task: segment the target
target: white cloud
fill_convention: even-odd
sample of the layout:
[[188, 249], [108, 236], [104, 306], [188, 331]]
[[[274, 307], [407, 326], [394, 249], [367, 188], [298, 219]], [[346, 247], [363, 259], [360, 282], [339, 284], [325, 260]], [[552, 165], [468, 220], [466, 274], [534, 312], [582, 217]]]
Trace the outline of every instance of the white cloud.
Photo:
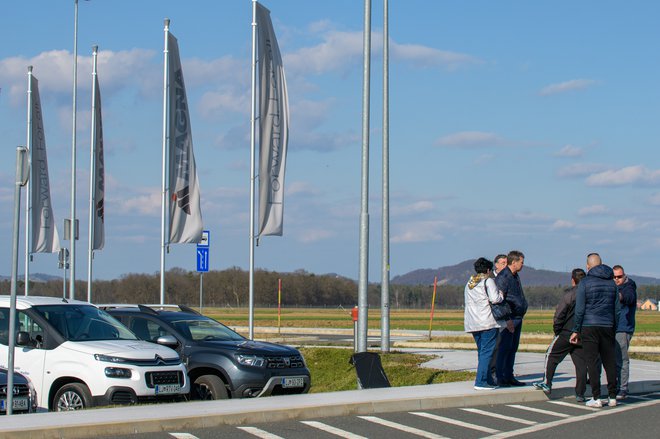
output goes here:
[[560, 168], [557, 172], [557, 176], [564, 178], [571, 178], [582, 177], [599, 172], [605, 171], [608, 167], [607, 165], [594, 163], [576, 163]]
[[470, 148], [491, 147], [500, 145], [503, 143], [503, 139], [494, 133], [474, 131], [463, 131], [444, 136], [435, 141], [435, 145], [443, 147]]
[[570, 145], [566, 145], [560, 149], [555, 155], [559, 157], [579, 157], [583, 155], [583, 149], [579, 147], [577, 147]]
[[571, 229], [575, 227], [575, 224], [569, 221], [565, 220], [557, 220], [551, 225], [550, 230], [556, 231], [555, 230], [567, 229]]
[[479, 59], [469, 55], [448, 51], [440, 50], [426, 46], [411, 44], [398, 44], [392, 41], [390, 44], [390, 51], [394, 60], [401, 60], [408, 61], [415, 65], [423, 67], [440, 67], [452, 70], [460, 67], [483, 63]]
[[620, 186], [632, 184], [649, 184], [654, 185], [660, 183], [660, 170], [652, 170], [640, 165], [636, 165], [614, 170], [609, 170], [594, 174], [589, 176], [586, 181], [587, 185], [592, 186]]
[[394, 243], [410, 243], [423, 242], [438, 241], [443, 239], [443, 235], [440, 232], [441, 229], [446, 227], [448, 223], [441, 221], [417, 221], [402, 225], [400, 230], [392, 235], [391, 241]]
[[434, 203], [430, 201], [426, 200], [421, 200], [405, 205], [396, 207], [391, 209], [391, 213], [395, 215], [400, 215], [424, 213], [432, 211], [434, 208]]
[[298, 181], [288, 182], [286, 185], [286, 195], [290, 196], [294, 195], [313, 196], [321, 195], [321, 191], [308, 182]]
[[300, 233], [297, 237], [298, 240], [304, 243], [311, 243], [323, 240], [328, 239], [334, 236], [334, 233], [326, 229], [307, 229]]
[[609, 208], [603, 205], [592, 205], [590, 206], [586, 206], [579, 209], [578, 214], [580, 216], [588, 216], [601, 215], [606, 214], [610, 212]]
[[572, 91], [577, 90], [582, 90], [592, 86], [598, 83], [598, 81], [587, 79], [575, 79], [559, 83], [553, 84], [548, 85], [542, 88], [539, 93], [542, 96], [546, 96], [558, 94]]
[[645, 225], [637, 222], [635, 219], [624, 219], [615, 222], [614, 226], [617, 231], [630, 232], [635, 232], [645, 228]]
[[147, 216], [159, 216], [161, 213], [161, 194], [159, 189], [153, 188], [135, 188], [133, 189], [142, 192], [142, 193], [135, 196], [118, 200], [116, 199], [111, 201], [117, 204], [120, 211], [135, 214]]
[[649, 203], [653, 205], [660, 205], [660, 193], [654, 193], [649, 199]]

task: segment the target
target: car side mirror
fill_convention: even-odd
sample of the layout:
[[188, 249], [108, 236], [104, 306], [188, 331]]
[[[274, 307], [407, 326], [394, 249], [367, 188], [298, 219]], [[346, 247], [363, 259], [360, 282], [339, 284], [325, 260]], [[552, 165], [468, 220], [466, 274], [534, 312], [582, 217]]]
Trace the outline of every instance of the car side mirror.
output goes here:
[[25, 331], [18, 331], [16, 335], [16, 345], [19, 346], [26, 346], [31, 344], [31, 339], [29, 333]]
[[178, 342], [176, 338], [172, 335], [165, 335], [161, 336], [156, 339], [156, 343], [162, 345], [172, 348], [178, 346]]

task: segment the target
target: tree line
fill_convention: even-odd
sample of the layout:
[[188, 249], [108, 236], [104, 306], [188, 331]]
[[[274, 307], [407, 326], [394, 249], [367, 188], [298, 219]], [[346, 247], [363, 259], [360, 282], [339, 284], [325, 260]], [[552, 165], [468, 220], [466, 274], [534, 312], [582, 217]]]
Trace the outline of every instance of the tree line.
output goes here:
[[[256, 307], [276, 307], [278, 303], [278, 280], [282, 279], [281, 304], [288, 307], [351, 307], [357, 304], [357, 281], [336, 275], [318, 275], [302, 270], [286, 273], [256, 269], [254, 277], [254, 299]], [[157, 304], [160, 300], [160, 273], [144, 274], [130, 273], [113, 280], [95, 280], [93, 284], [92, 303], [128, 303]], [[203, 279], [203, 305], [207, 307], [248, 307], [248, 272], [237, 267], [224, 270], [205, 273]], [[198, 305], [200, 293], [200, 275], [196, 272], [174, 268], [165, 273], [165, 303], [172, 304]], [[423, 308], [430, 307], [433, 295], [433, 285], [408, 285], [390, 284], [390, 308]], [[523, 286], [530, 307], [546, 309], [556, 307], [567, 286]], [[435, 307], [446, 308], [462, 308], [464, 300], [464, 285], [437, 285]], [[63, 280], [52, 280], [47, 282], [30, 282], [30, 295], [63, 297]], [[373, 283], [368, 286], [368, 301], [370, 307], [380, 307], [381, 285]], [[638, 294], [639, 299], [660, 297], [660, 286], [639, 285]], [[76, 299], [87, 300], [87, 286], [85, 281], [76, 281]], [[10, 292], [10, 280], [0, 281], [3, 295]], [[17, 283], [17, 295], [24, 295], [24, 282], [20, 279]]]

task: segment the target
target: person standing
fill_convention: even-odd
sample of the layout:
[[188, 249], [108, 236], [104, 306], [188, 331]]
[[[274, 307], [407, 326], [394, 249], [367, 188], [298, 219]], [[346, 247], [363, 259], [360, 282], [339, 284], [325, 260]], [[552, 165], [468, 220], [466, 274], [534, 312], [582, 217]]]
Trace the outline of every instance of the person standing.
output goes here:
[[576, 299], [577, 285], [587, 275], [582, 268], [575, 268], [571, 274], [571, 287], [566, 290], [556, 309], [553, 320], [553, 329], [555, 336], [547, 350], [545, 360], [545, 372], [543, 381], [533, 383], [534, 387], [543, 391], [547, 394], [551, 393], [553, 378], [558, 365], [569, 353], [574, 364], [576, 372], [576, 382], [575, 386], [576, 398], [578, 402], [585, 402], [585, 396], [587, 374], [586, 363], [581, 345], [570, 343], [570, 337], [574, 324], [574, 315]]
[[490, 303], [499, 303], [504, 299], [490, 275], [492, 271], [493, 263], [485, 258], [478, 258], [474, 264], [475, 274], [471, 276], [465, 287], [464, 294], [465, 305], [464, 320], [464, 327], [465, 331], [472, 334], [477, 346], [478, 358], [477, 373], [474, 386], [474, 390], [490, 390], [498, 388], [488, 382], [489, 372], [489, 364], [494, 351], [498, 331], [503, 322], [497, 322], [492, 314]]
[[576, 300], [574, 328], [569, 341], [574, 344], [582, 342], [592, 394], [592, 398], [585, 404], [590, 407], [603, 407], [600, 398], [600, 376], [599, 355], [607, 377], [608, 400], [607, 405], [612, 407], [617, 405], [616, 397], [617, 393], [615, 350], [615, 323], [618, 304], [617, 288], [613, 278], [613, 269], [603, 264], [600, 256], [596, 253], [590, 253], [587, 257], [587, 275], [578, 285]]
[[[499, 332], [498, 332], [495, 349], [489, 366], [490, 373], [489, 380], [490, 385], [496, 385], [497, 381], [496, 366], [497, 356], [501, 339], [501, 332], [505, 329], [501, 328]], [[493, 260], [494, 267], [493, 270], [493, 274], [495, 277], [506, 267], [507, 263], [507, 256], [504, 254], [498, 254]]]
[[510, 306], [512, 313], [509, 325], [513, 325], [513, 331], [502, 331], [496, 363], [498, 385], [503, 387], [516, 386], [525, 386], [526, 384], [516, 379], [513, 372], [516, 354], [519, 345], [523, 319], [527, 311], [528, 306], [518, 274], [524, 266], [524, 253], [514, 250], [507, 254], [507, 266], [495, 277], [495, 283]]
[[615, 337], [616, 343], [615, 348], [618, 390], [616, 397], [617, 400], [622, 400], [626, 398], [628, 393], [629, 371], [629, 359], [628, 350], [635, 328], [635, 317], [637, 302], [636, 283], [626, 275], [622, 265], [615, 265], [613, 268], [613, 276], [617, 289], [620, 306]]

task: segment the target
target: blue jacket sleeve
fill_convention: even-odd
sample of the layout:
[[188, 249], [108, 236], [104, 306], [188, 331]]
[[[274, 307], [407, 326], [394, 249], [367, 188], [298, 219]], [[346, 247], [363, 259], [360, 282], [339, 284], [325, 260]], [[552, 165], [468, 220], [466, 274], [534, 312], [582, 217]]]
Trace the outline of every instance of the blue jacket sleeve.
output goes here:
[[581, 333], [581, 330], [585, 312], [586, 294], [586, 289], [583, 281], [578, 284], [576, 296], [576, 300], [574, 320], [574, 325], [573, 332]]
[[627, 306], [636, 305], [637, 298], [636, 295], [636, 285], [632, 280], [628, 280], [628, 281], [623, 288], [617, 289], [620, 295], [620, 303]]

